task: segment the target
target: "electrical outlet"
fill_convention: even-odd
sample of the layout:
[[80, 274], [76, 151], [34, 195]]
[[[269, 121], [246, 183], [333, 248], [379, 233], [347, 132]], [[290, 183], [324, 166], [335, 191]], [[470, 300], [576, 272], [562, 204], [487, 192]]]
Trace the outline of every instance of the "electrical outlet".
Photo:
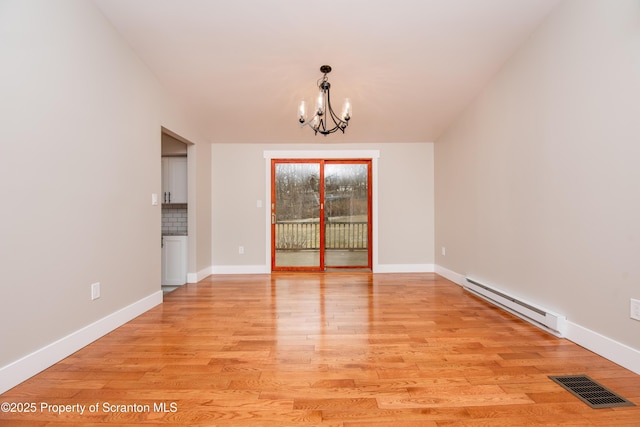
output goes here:
[[244, 254], [244, 248], [243, 246], [239, 246], [238, 251], [239, 254]]
[[446, 256], [446, 247], [443, 246], [441, 249], [441, 254], [444, 256]]
[[631, 318], [636, 320], [640, 320], [640, 300], [635, 299], [631, 299], [630, 302], [630, 316]]
[[96, 282], [96, 283], [91, 284], [91, 299], [94, 300], [100, 298], [100, 282]]

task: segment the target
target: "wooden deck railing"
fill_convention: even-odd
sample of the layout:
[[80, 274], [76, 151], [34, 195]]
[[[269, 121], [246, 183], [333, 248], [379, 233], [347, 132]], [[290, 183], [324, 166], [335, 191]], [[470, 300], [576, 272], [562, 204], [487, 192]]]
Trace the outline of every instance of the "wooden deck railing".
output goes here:
[[[276, 249], [282, 250], [320, 249], [320, 222], [306, 222], [280, 221], [275, 224], [276, 230]], [[325, 249], [368, 249], [368, 222], [325, 222]]]

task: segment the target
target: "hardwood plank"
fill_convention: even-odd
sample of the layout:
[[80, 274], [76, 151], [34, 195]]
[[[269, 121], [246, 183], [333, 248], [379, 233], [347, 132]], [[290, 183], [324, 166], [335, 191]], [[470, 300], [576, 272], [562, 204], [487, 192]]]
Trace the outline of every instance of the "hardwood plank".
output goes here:
[[294, 409], [346, 409], [350, 410], [373, 409], [377, 408], [377, 404], [376, 399], [370, 398], [320, 398], [318, 399], [296, 399], [293, 403]]
[[640, 426], [640, 406], [599, 410], [593, 410], [549, 379], [547, 375], [586, 374], [640, 405], [640, 377], [564, 339], [558, 339], [490, 305], [436, 274], [306, 273], [281, 273], [268, 275], [212, 276], [196, 284], [186, 285], [167, 295], [165, 302], [0, 396], [0, 402], [71, 405], [142, 405], [143, 411], [105, 411], [60, 414], [40, 410], [30, 413], [0, 412], [0, 426], [133, 425], [247, 426], [299, 426], [371, 427], [560, 425], [567, 426]]
[[345, 422], [344, 425], [346, 427], [437, 427], [437, 422], [433, 421], [387, 421], [377, 422], [373, 421], [359, 422]]

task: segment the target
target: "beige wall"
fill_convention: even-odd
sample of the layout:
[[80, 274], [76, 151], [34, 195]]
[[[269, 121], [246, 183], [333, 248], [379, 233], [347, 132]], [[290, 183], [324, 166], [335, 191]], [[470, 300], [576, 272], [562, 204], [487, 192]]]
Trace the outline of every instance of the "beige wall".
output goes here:
[[[640, 323], [629, 316], [630, 298], [640, 298], [640, 167], [640, 119], [640, 3], [632, 0], [594, 1], [573, 1], [563, 3], [524, 48], [512, 59], [464, 116], [435, 146], [436, 160], [436, 264], [459, 274], [473, 276], [562, 314], [571, 322], [636, 349], [640, 349]], [[446, 246], [446, 257], [439, 254], [442, 246]]]
[[[434, 261], [433, 207], [433, 143], [387, 143], [383, 144], [269, 144], [212, 144], [212, 256], [214, 271], [216, 266], [264, 266], [270, 268], [270, 262], [266, 253], [267, 212], [265, 204], [267, 188], [265, 151], [300, 151], [379, 150], [378, 199], [378, 263], [386, 265], [432, 265]], [[243, 246], [246, 251], [243, 255], [238, 254], [238, 246]], [[263, 202], [263, 208], [257, 208], [257, 199]]]
[[[200, 141], [197, 133], [167, 99], [151, 73], [140, 62], [90, 1], [66, 1], [3, 1], [0, 5], [0, 57], [9, 59], [0, 68], [0, 113], [4, 121], [0, 129], [0, 179], [3, 201], [0, 211], [0, 329], [0, 368], [160, 290], [160, 206], [151, 206], [151, 194], [161, 192], [161, 125], [196, 143]], [[90, 285], [101, 281], [102, 297], [94, 301], [90, 301]], [[209, 154], [205, 146], [203, 154], [205, 179], [210, 166]], [[211, 247], [205, 233], [199, 247]]]
[[189, 259], [188, 272], [196, 275], [200, 272], [209, 270], [211, 263], [211, 210], [212, 206], [211, 171], [211, 145], [207, 143], [203, 143], [190, 146], [189, 157], [189, 170], [195, 169], [190, 177], [189, 201], [195, 201], [195, 209], [190, 205], [189, 212]]

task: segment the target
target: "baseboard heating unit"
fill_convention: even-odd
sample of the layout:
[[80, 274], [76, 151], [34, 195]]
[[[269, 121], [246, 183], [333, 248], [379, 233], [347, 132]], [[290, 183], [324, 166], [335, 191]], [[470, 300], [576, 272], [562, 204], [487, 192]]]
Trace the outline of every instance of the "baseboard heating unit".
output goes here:
[[525, 302], [507, 294], [500, 290], [491, 287], [469, 278], [466, 278], [466, 282], [464, 289], [476, 295], [537, 326], [559, 337], [564, 336], [566, 318], [535, 305]]

